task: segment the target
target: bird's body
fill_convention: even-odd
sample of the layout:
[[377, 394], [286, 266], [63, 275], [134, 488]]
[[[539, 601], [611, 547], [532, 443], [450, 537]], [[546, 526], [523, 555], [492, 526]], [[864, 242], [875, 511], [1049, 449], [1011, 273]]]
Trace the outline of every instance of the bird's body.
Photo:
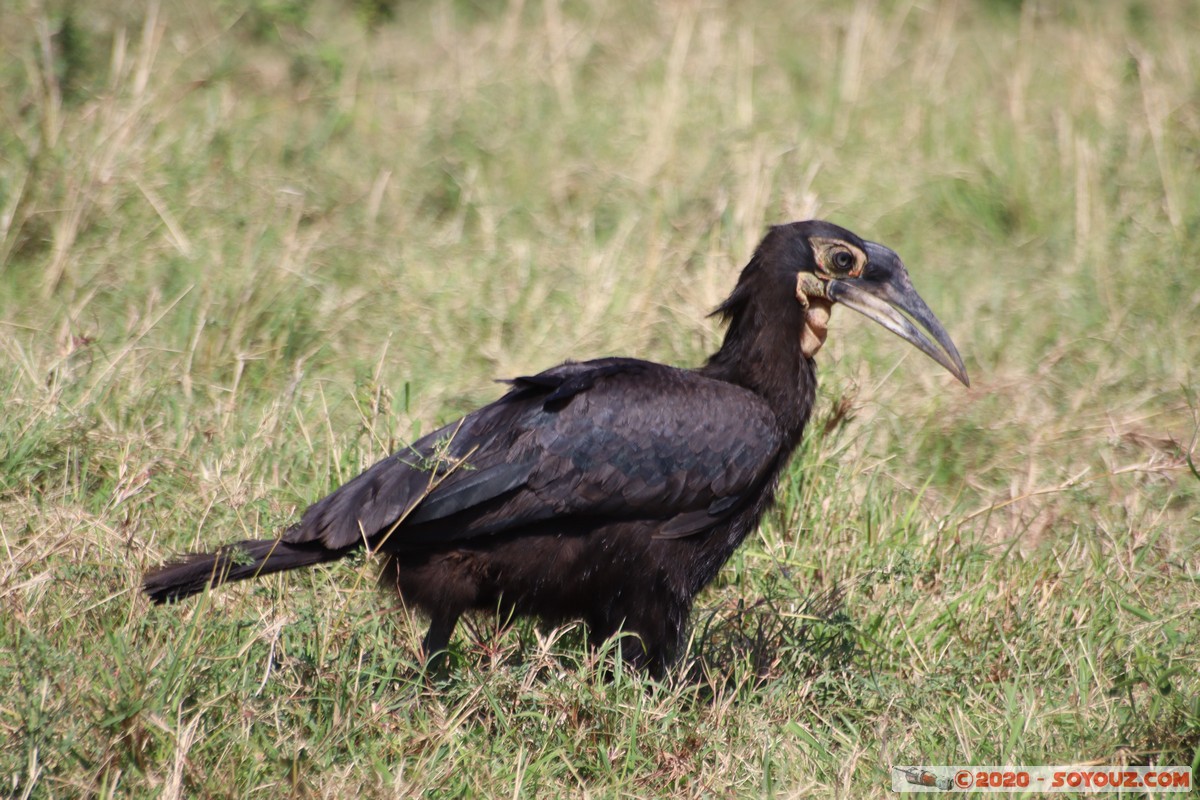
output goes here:
[[507, 394], [380, 462], [315, 504], [277, 540], [240, 542], [166, 566], [147, 576], [145, 590], [158, 602], [184, 597], [212, 584], [334, 560], [362, 547], [388, 555], [383, 579], [432, 620], [424, 648], [430, 653], [445, 649], [460, 614], [473, 610], [537, 616], [550, 622], [584, 619], [596, 643], [622, 630], [637, 635], [621, 641], [624, 657], [659, 673], [677, 655], [693, 600], [755, 526], [772, 501], [779, 474], [798, 444], [815, 398], [814, 340], [819, 348], [830, 301], [822, 295], [802, 296], [794, 262], [812, 263], [833, 233], [862, 253], [859, 275], [867, 268], [872, 245], [828, 223], [799, 223], [772, 229], [743, 273], [732, 295], [718, 310], [730, 323], [722, 348], [698, 369], [686, 370], [634, 359], [612, 358], [563, 365], [513, 381]]

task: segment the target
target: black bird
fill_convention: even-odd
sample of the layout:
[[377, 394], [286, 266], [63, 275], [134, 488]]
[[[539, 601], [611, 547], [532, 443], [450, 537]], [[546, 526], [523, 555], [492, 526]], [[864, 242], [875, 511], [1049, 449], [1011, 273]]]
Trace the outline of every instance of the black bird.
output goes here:
[[539, 617], [552, 623], [582, 618], [595, 644], [623, 630], [622, 654], [628, 661], [659, 674], [678, 656], [693, 600], [754, 528], [772, 501], [779, 475], [799, 443], [815, 399], [815, 354], [824, 342], [832, 303], [847, 305], [909, 341], [967, 384], [965, 368], [950, 337], [914, 289], [897, 254], [828, 222], [808, 221], [772, 227], [759, 245], [729, 297], [714, 312], [729, 323], [721, 348], [699, 369], [682, 369], [630, 358], [571, 362], [512, 381], [506, 395], [379, 462], [306, 510], [301, 519], [275, 540], [248, 540], [224, 546], [215, 553], [190, 555], [146, 575], [143, 589], [157, 603], [181, 599], [213, 585], [336, 560], [364, 547], [387, 556], [382, 579], [432, 620], [423, 644], [427, 657], [445, 649], [461, 614], [473, 610]]

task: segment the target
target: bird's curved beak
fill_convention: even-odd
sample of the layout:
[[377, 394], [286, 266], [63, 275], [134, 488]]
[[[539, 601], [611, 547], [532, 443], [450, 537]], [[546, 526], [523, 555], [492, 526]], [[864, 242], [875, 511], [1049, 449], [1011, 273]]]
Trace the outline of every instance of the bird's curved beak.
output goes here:
[[[944, 328], [914, 288], [899, 257], [888, 248], [867, 242], [868, 264], [872, 265], [863, 277], [830, 279], [826, 287], [826, 297], [866, 316], [917, 347], [945, 368], [965, 385], [969, 386], [969, 379], [958, 351]], [[932, 337], [936, 345], [908, 317], [921, 325]]]

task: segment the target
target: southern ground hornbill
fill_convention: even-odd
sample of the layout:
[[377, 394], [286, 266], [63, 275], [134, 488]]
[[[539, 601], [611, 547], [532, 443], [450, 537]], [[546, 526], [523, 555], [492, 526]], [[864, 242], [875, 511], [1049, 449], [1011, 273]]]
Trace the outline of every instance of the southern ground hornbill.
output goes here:
[[423, 645], [428, 656], [446, 648], [459, 616], [470, 610], [537, 616], [552, 623], [582, 618], [597, 643], [623, 630], [622, 655], [658, 674], [678, 655], [694, 598], [759, 522], [810, 415], [817, 386], [813, 356], [823, 343], [832, 304], [845, 304], [914, 344], [966, 384], [965, 366], [946, 332], [914, 289], [897, 254], [825, 221], [804, 221], [771, 228], [716, 313], [729, 323], [723, 343], [702, 367], [687, 370], [626, 357], [566, 363], [532, 376], [516, 378], [504, 396], [384, 459], [313, 505], [277, 539], [236, 542], [209, 554], [188, 555], [146, 575], [144, 589], [155, 602], [178, 600], [212, 585], [337, 560], [362, 547], [386, 557], [382, 579], [432, 620]]

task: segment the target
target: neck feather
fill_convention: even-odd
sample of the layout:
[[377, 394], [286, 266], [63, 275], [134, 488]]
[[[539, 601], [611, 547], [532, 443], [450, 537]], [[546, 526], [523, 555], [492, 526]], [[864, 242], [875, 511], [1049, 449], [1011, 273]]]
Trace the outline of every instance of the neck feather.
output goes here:
[[[790, 296], [785, 295], [780, 303], [778, 291], [756, 291], [744, 279], [717, 312], [730, 322], [721, 348], [698, 370], [707, 376], [740, 385], [758, 394], [771, 406], [793, 445], [798, 442], [812, 409], [815, 398], [816, 380], [814, 361], [803, 354], [801, 344], [806, 310]], [[763, 302], [763, 298], [776, 299], [773, 303]]]

